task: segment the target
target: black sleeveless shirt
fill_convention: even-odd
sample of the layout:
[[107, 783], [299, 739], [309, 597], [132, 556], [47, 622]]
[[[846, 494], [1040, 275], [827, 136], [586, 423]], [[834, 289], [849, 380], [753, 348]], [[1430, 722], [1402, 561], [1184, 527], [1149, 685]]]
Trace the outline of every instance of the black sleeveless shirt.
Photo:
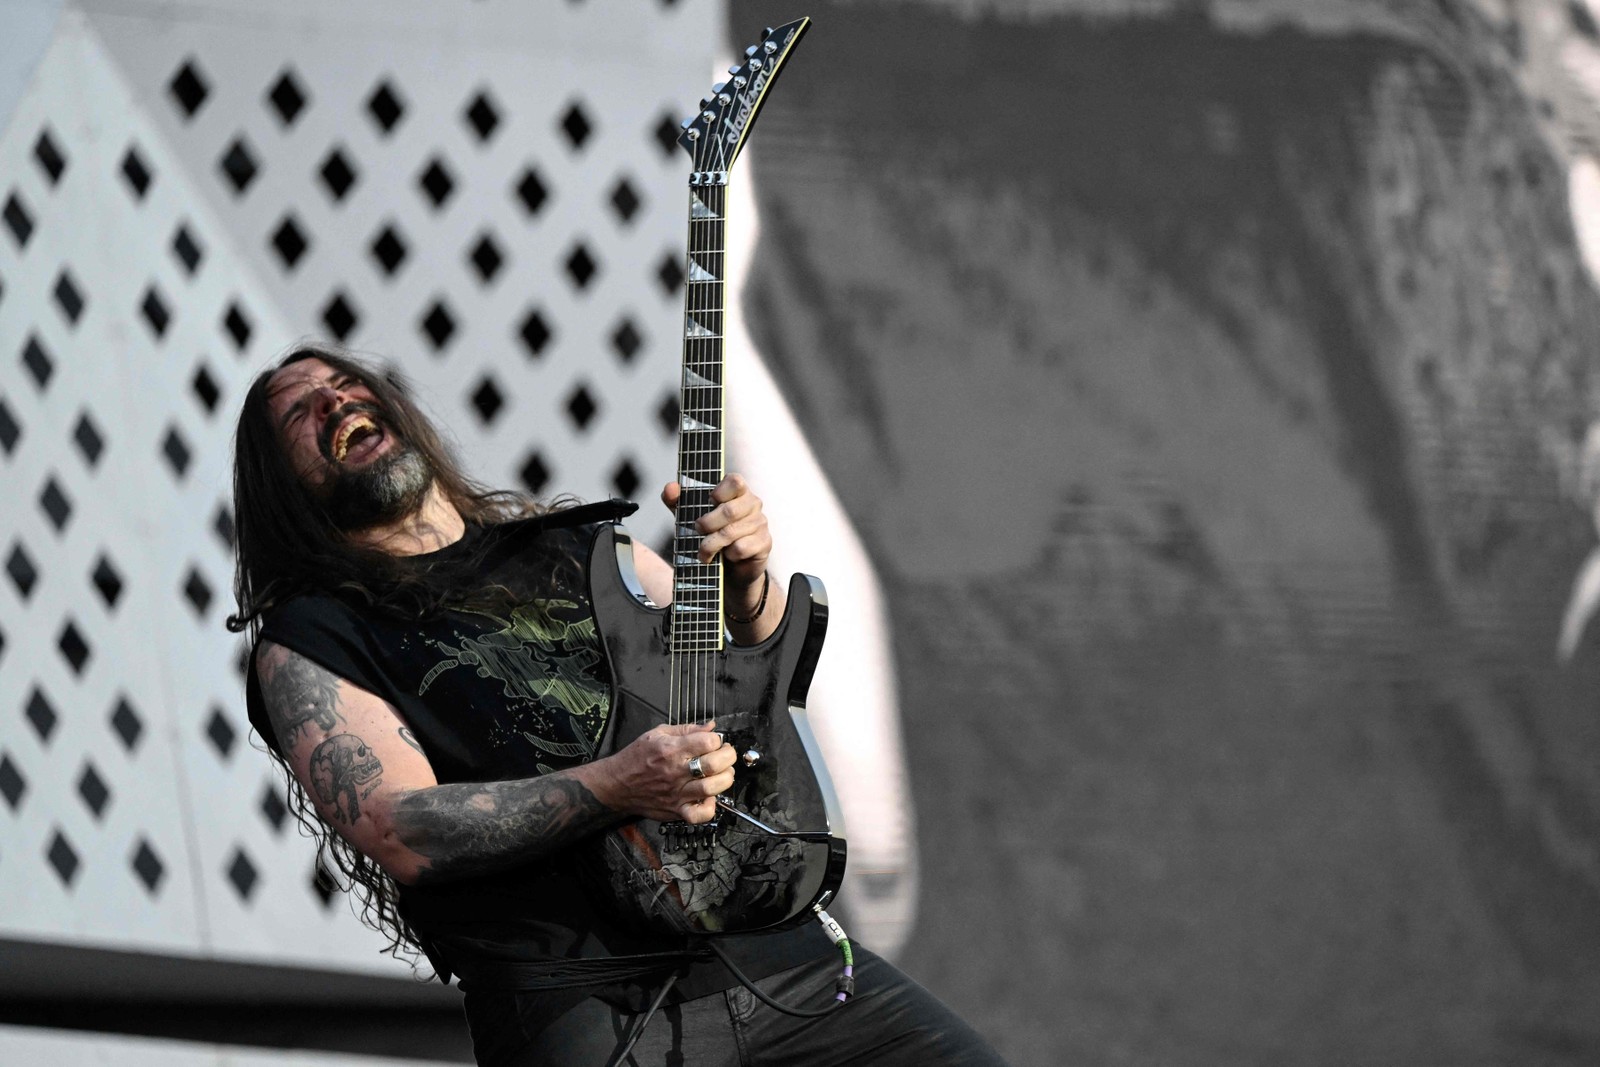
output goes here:
[[[513, 607], [502, 613], [448, 611], [423, 620], [405, 619], [331, 594], [295, 597], [265, 615], [260, 638], [282, 645], [394, 705], [413, 732], [441, 784], [528, 778], [593, 760], [611, 710], [610, 677], [587, 597], [586, 566], [597, 525], [630, 514], [636, 505], [614, 500], [487, 527], [470, 524], [461, 540], [439, 551], [407, 559], [416, 567], [472, 567], [483, 582], [510, 589]], [[507, 871], [427, 886], [400, 886], [402, 913], [423, 942], [442, 980], [459, 973], [464, 989], [504, 987], [506, 966], [558, 969], [562, 963], [694, 949], [686, 939], [629, 934], [595, 909], [569, 854], [559, 852]], [[814, 925], [782, 933], [719, 938], [719, 944], [747, 974], [758, 978], [831, 952], [831, 944]], [[735, 982], [719, 962], [695, 964], [674, 988], [675, 1000], [726, 989]], [[275, 751], [279, 747], [264, 705], [252, 655], [246, 683], [250, 723]], [[568, 1007], [574, 991], [610, 993], [631, 1001], [638, 990], [606, 978], [604, 964], [592, 983], [551, 998]]]

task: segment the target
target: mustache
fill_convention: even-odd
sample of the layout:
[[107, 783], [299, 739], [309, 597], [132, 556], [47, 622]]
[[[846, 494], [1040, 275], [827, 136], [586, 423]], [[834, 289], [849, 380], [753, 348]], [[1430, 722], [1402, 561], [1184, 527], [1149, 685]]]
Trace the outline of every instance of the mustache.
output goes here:
[[388, 432], [388, 426], [378, 405], [367, 401], [350, 401], [330, 413], [318, 434], [318, 448], [324, 458], [332, 463], [332, 451], [333, 439], [338, 427], [348, 418], [354, 415], [363, 414], [368, 416]]

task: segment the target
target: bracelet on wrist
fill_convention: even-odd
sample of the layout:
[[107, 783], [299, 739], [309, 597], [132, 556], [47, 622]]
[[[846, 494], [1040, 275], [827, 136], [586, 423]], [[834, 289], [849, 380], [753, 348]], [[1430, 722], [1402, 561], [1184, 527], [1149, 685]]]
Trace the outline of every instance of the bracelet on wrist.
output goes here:
[[753, 623], [761, 617], [765, 610], [770, 589], [770, 572], [764, 572], [763, 579], [763, 588], [757, 606], [749, 617], [739, 617], [727, 612], [726, 617], [729, 622], [742, 625], [748, 625]]

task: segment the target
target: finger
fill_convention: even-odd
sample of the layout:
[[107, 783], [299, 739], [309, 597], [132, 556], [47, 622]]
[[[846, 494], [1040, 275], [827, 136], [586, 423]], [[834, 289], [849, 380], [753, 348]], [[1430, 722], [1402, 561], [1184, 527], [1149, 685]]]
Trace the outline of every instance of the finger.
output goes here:
[[693, 824], [698, 824], [708, 822], [715, 816], [716, 810], [715, 798], [708, 797], [701, 800], [684, 802], [677, 809], [683, 821]]
[[735, 774], [733, 770], [729, 769], [714, 775], [709, 775], [705, 778], [700, 780], [691, 780], [685, 787], [685, 794], [698, 799], [715, 796], [725, 792], [733, 786], [735, 779]]
[[727, 561], [740, 561], [766, 557], [770, 552], [772, 542], [765, 518], [757, 515], [754, 519], [721, 530], [702, 539], [699, 551], [700, 558], [708, 561], [720, 552]]
[[731, 744], [724, 744], [717, 749], [700, 757], [702, 772], [709, 778], [729, 770], [735, 766], [737, 759], [737, 754]]
[[702, 533], [711, 533], [753, 516], [760, 515], [763, 510], [763, 504], [760, 498], [749, 493], [734, 499], [721, 503], [696, 520], [696, 528]]
[[678, 501], [681, 497], [681, 485], [674, 481], [668, 483], [663, 487], [660, 498], [665, 507], [670, 511], [675, 511]]
[[749, 489], [746, 479], [738, 473], [729, 473], [712, 489], [711, 498], [719, 503], [732, 500], [747, 493]]

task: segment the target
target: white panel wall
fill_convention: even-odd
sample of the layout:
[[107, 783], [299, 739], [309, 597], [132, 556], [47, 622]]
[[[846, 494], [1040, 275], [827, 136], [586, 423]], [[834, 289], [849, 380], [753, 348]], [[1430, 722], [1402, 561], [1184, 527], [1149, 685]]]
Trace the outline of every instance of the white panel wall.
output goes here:
[[[683, 166], [656, 133], [704, 90], [714, 48], [712, 4], [591, 2], [541, 5], [538, 20], [518, 5], [350, 4], [211, 2], [176, 9], [71, 5], [0, 141], [0, 570], [0, 936], [394, 971], [342, 901], [314, 885], [311, 849], [283, 814], [272, 769], [246, 738], [236, 641], [221, 625], [230, 607], [228, 444], [237, 403], [252, 374], [296, 337], [335, 333], [405, 367], [486, 481], [594, 496], [651, 491], [670, 475], [672, 435], [656, 410], [674, 392], [681, 292], [658, 275], [680, 264]], [[381, 265], [372, 245], [391, 226], [407, 251], [393, 271]], [[381, 85], [401, 104], [387, 130], [369, 105]], [[451, 178], [448, 196], [434, 197], [418, 181], [435, 161]], [[240, 143], [253, 173], [242, 183], [219, 164]], [[354, 178], [342, 189], [321, 173], [336, 150]], [[305, 249], [287, 257], [274, 237], [291, 218]], [[471, 258], [486, 236], [501, 261], [491, 272]], [[537, 346], [520, 336], [534, 311], [550, 336]], [[436, 305], [451, 318], [449, 337], [424, 325]], [[532, 209], [521, 192], [530, 172], [545, 193]], [[580, 247], [594, 269], [581, 284], [571, 262]], [[659, 539], [663, 520], [644, 514], [638, 532]], [[348, 324], [327, 313], [336, 295], [351, 312]], [[287, 72], [296, 92], [272, 93]]]

